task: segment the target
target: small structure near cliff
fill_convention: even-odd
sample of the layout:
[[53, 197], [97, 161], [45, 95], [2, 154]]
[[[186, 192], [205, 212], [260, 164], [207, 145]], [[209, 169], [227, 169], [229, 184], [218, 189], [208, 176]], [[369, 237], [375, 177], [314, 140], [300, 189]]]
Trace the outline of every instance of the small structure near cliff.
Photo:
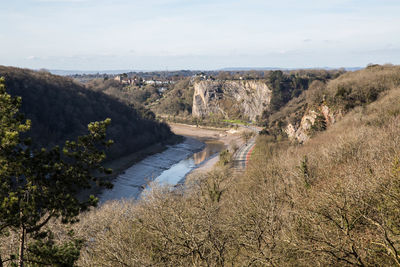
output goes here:
[[265, 81], [258, 80], [256, 81], [213, 81], [207, 80], [205, 81], [201, 81], [194, 84], [194, 89], [192, 113], [193, 117], [206, 117], [212, 115], [220, 116], [227, 119], [235, 119], [239, 118], [243, 119], [256, 120], [262, 113], [270, 103], [272, 91], [268, 87]]

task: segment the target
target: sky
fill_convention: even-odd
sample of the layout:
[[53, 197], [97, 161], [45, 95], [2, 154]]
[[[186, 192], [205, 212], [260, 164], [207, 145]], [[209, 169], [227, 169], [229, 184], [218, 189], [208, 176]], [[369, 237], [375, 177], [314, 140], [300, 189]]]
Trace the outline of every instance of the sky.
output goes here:
[[17, 0], [0, 0], [0, 65], [23, 67], [37, 69], [90, 70], [174, 70], [182, 69], [209, 70], [230, 67], [260, 68], [265, 67], [295, 68], [330, 67], [359, 67], [372, 63], [383, 64], [387, 63], [400, 64], [400, 0], [201, 0]]

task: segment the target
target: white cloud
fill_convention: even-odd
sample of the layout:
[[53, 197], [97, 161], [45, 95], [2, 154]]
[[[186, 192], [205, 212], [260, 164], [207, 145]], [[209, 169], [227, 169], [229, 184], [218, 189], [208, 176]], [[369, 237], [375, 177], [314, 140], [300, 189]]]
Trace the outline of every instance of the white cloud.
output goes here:
[[[151, 69], [166, 66], [208, 68], [233, 65], [268, 65], [296, 67], [306, 64], [322, 65], [337, 64], [343, 61], [343, 65], [358, 65], [364, 62], [364, 55], [354, 56], [353, 51], [374, 51], [381, 48], [388, 52], [371, 53], [368, 61], [386, 60], [391, 54], [393, 63], [400, 63], [399, 52], [394, 50], [400, 43], [399, 19], [400, 5], [398, 0], [370, 0], [359, 4], [362, 0], [332, 0], [328, 1], [296, 0], [267, 1], [263, 0], [191, 0], [112, 0], [30, 0], [28, 1], [9, 1], [0, 11], [0, 24], [8, 26], [0, 29], [0, 59], [9, 64], [26, 64], [44, 67], [80, 66], [86, 68], [120, 68], [124, 66]], [[88, 55], [72, 57], [68, 55]], [[392, 43], [392, 47], [386, 45]]]
[[91, 0], [34, 0], [35, 2], [48, 3], [77, 3], [86, 2], [93, 1]]
[[25, 58], [28, 60], [39, 60], [40, 58], [36, 56], [29, 56]]

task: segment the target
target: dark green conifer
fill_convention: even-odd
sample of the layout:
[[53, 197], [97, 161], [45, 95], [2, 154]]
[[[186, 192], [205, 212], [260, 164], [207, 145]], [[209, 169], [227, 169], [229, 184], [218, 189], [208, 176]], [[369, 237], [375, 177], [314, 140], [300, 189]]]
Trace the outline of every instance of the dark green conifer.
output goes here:
[[97, 199], [93, 196], [85, 200], [77, 199], [77, 193], [84, 188], [89, 188], [92, 182], [99, 182], [93, 175], [96, 172], [110, 172], [100, 165], [105, 158], [103, 149], [111, 145], [112, 141], [106, 139], [106, 128], [111, 123], [110, 118], [100, 122], [89, 123], [88, 127], [89, 133], [72, 142], [67, 141], [62, 149], [57, 147], [48, 150], [44, 149], [37, 150], [32, 148], [30, 140], [21, 138], [21, 134], [29, 130], [31, 124], [29, 120], [25, 120], [19, 112], [21, 99], [17, 97], [11, 97], [6, 91], [4, 79], [0, 79], [0, 235], [14, 230], [19, 233], [19, 249], [17, 255], [2, 255], [0, 250], [0, 267], [6, 261], [14, 261], [18, 259], [17, 265], [22, 267], [26, 263], [37, 265], [70, 266], [79, 256], [79, 251], [81, 243], [77, 240], [66, 244], [54, 244], [51, 232], [43, 227], [52, 219], [60, 219], [62, 223], [75, 223], [78, 214], [91, 206], [96, 206]]

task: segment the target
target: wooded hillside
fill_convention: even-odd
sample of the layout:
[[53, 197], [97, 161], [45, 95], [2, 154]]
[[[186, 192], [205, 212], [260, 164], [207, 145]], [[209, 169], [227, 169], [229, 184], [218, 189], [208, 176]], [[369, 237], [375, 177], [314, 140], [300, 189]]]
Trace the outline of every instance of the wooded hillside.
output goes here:
[[108, 136], [115, 141], [109, 152], [109, 157], [114, 158], [137, 151], [157, 142], [164, 141], [172, 135], [168, 125], [144, 118], [135, 108], [119, 101], [115, 98], [99, 92], [94, 92], [75, 82], [69, 78], [53, 75], [47, 72], [35, 71], [10, 67], [0, 66], [0, 76], [5, 77], [8, 91], [11, 95], [22, 97], [22, 106], [21, 111], [27, 118], [32, 120], [32, 128], [29, 134], [40, 145], [46, 147], [62, 143], [67, 139], [73, 139], [84, 133], [89, 122], [103, 120], [110, 117], [112, 121], [108, 131]]
[[[106, 203], [99, 208], [82, 215], [79, 222], [70, 228], [64, 228], [53, 222], [48, 226], [59, 240], [72, 240], [70, 233], [71, 228], [82, 243], [82, 249], [77, 263], [81, 266], [400, 266], [400, 260], [400, 77], [400, 68], [396, 66], [373, 66], [363, 70], [346, 74], [325, 83], [319, 82], [287, 103], [305, 105], [304, 113], [322, 104], [334, 110], [335, 120], [314, 132], [309, 139], [301, 144], [284, 137], [278, 138], [266, 130], [259, 136], [248, 167], [244, 173], [236, 172], [229, 164], [219, 165], [210, 173], [193, 175], [186, 181], [185, 186], [173, 188], [156, 185], [140, 201], [116, 201]], [[19, 238], [11, 231], [1, 248], [9, 254], [16, 253], [15, 244]], [[293, 109], [286, 106], [288, 114]], [[286, 118], [282, 112], [278, 118]], [[298, 103], [290, 103], [295, 98]]]

